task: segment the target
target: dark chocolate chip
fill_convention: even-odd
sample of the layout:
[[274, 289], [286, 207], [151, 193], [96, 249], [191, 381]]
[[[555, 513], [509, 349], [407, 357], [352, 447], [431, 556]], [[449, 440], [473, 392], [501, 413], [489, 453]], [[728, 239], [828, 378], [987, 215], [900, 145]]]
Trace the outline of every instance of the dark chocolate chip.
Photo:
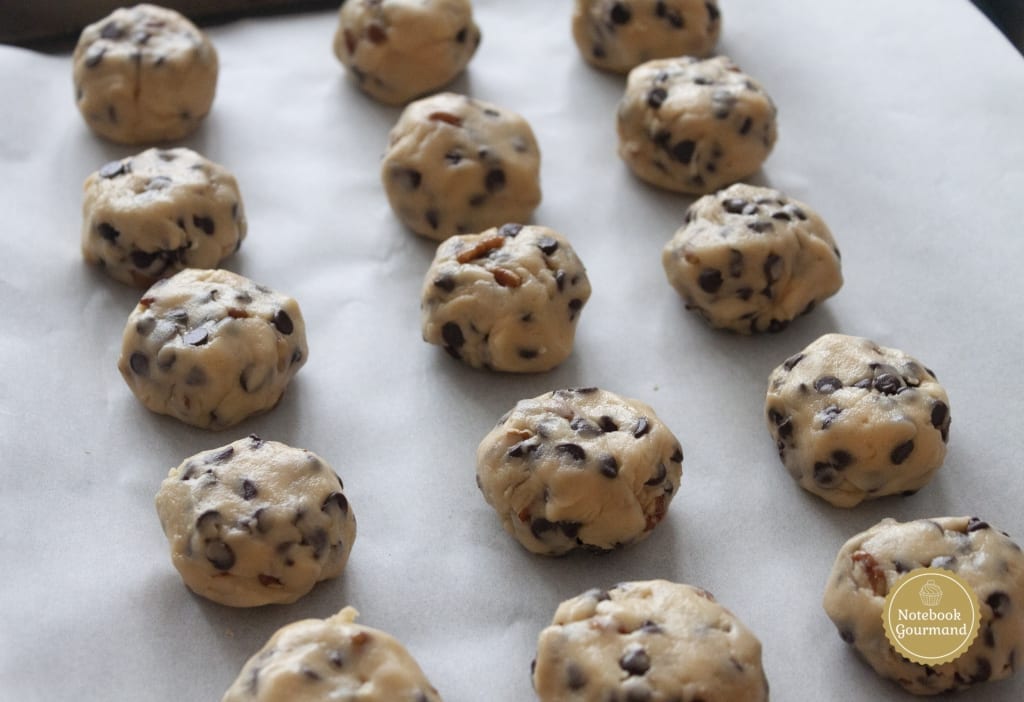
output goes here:
[[206, 344], [209, 340], [209, 330], [205, 327], [198, 327], [186, 333], [183, 339], [184, 343], [193, 346], [200, 346]]
[[822, 422], [821, 428], [824, 430], [829, 428], [843, 411], [840, 407], [833, 405], [824, 409], [820, 414]]
[[1008, 613], [1011, 605], [1010, 599], [1006, 593], [1000, 591], [996, 591], [989, 595], [985, 600], [985, 604], [991, 608], [994, 619], [1001, 619]]
[[837, 378], [830, 375], [820, 376], [815, 382], [814, 386], [817, 391], [824, 394], [830, 394], [842, 388], [844, 384]]
[[241, 494], [244, 500], [248, 501], [253, 499], [258, 495], [258, 491], [254, 483], [247, 479], [243, 479], [241, 487]]
[[[757, 233], [763, 233], [772, 230], [774, 224], [769, 220], [758, 220], [756, 221], [750, 222], [746, 225], [749, 229]], [[772, 254], [768, 257], [775, 256], [776, 255]]]
[[716, 293], [721, 287], [723, 283], [723, 278], [721, 273], [718, 269], [710, 268], [704, 268], [698, 276], [698, 283], [702, 290], [710, 294]]
[[976, 517], [970, 517], [967, 526], [967, 532], [969, 533], [980, 530], [989, 529], [991, 528], [988, 523]]
[[612, 7], [610, 13], [610, 19], [614, 24], [623, 25], [628, 23], [631, 19], [631, 11], [624, 3], [616, 2]]
[[750, 117], [746, 117], [743, 122], [739, 129], [739, 134], [744, 135], [748, 134], [752, 127], [752, 120]]
[[661, 484], [665, 479], [667, 475], [667, 469], [664, 463], [659, 463], [655, 475], [644, 483], [645, 486], [652, 487]]
[[645, 649], [639, 648], [632, 648], [625, 653], [619, 660], [619, 666], [625, 671], [631, 675], [638, 676], [644, 675], [650, 668], [650, 659]]
[[835, 450], [831, 455], [831, 462], [834, 467], [841, 470], [853, 463], [853, 457], [849, 452], [842, 450]]
[[896, 394], [902, 389], [903, 385], [901, 380], [898, 376], [891, 373], [883, 373], [873, 380], [875, 389], [884, 394], [889, 395]]
[[912, 439], [899, 445], [892, 450], [890, 454], [890, 460], [895, 465], [901, 465], [910, 455], [914, 448], [914, 443]]
[[404, 188], [408, 190], [416, 190], [421, 185], [422, 177], [420, 171], [410, 168], [397, 168], [392, 171], [392, 178]]
[[139, 375], [148, 375], [149, 369], [149, 360], [147, 356], [140, 352], [133, 352], [130, 357], [129, 361], [129, 365], [133, 372]]
[[598, 422], [598, 424], [602, 431], [607, 432], [617, 431], [619, 428], [616, 422], [608, 415], [602, 415]]
[[433, 282], [434, 286], [446, 292], [451, 292], [455, 289], [456, 283], [453, 275], [443, 274], [435, 278]]
[[131, 252], [130, 256], [133, 264], [136, 268], [145, 269], [152, 265], [153, 262], [159, 257], [159, 253], [152, 253], [139, 250], [136, 250]]
[[550, 237], [544, 236], [537, 241], [537, 245], [545, 255], [551, 255], [557, 250], [559, 245], [558, 241]]
[[571, 310], [575, 311], [579, 311], [583, 306], [583, 300], [576, 298], [569, 301], [568, 306]]
[[780, 438], [787, 439], [791, 437], [793, 433], [793, 424], [791, 418], [787, 417], [777, 426], [777, 431]]
[[288, 313], [282, 309], [277, 311], [272, 320], [273, 325], [277, 328], [278, 331], [285, 335], [289, 335], [293, 333], [294, 329], [294, 325], [292, 320]]
[[705, 6], [708, 12], [710, 22], [713, 23], [717, 21], [720, 17], [720, 11], [714, 3], [710, 2], [705, 2]]
[[614, 478], [618, 476], [619, 470], [619, 466], [617, 461], [614, 456], [608, 455], [601, 460], [600, 471], [605, 477]]
[[855, 637], [852, 631], [844, 629], [839, 631], [841, 639], [848, 644], [853, 644]]
[[523, 224], [513, 223], [506, 223], [500, 227], [498, 233], [502, 236], [509, 238], [514, 238], [520, 233], [523, 228]]
[[529, 454], [537, 451], [539, 447], [536, 444], [528, 443], [529, 440], [524, 440], [515, 444], [507, 450], [507, 456], [515, 458], [521, 458]]
[[663, 88], [657, 87], [648, 92], [647, 97], [647, 105], [653, 109], [657, 109], [661, 107], [667, 97], [667, 91]]
[[566, 668], [566, 683], [568, 688], [573, 691], [582, 689], [587, 683], [587, 677], [581, 668], [576, 663], [569, 663]]
[[579, 435], [593, 437], [601, 433], [602, 430], [592, 422], [586, 419], [585, 417], [577, 416], [570, 421], [570, 428], [577, 432]]
[[468, 33], [468, 27], [463, 27], [455, 34], [455, 41], [459, 43], [465, 43]]
[[447, 322], [442, 326], [441, 333], [443, 339], [448, 346], [454, 349], [459, 349], [465, 344], [465, 338], [459, 325], [454, 322]]
[[651, 429], [649, 421], [646, 417], [640, 417], [636, 426], [633, 432], [633, 436], [638, 439], [647, 434]]
[[207, 464], [222, 464], [230, 460], [234, 454], [234, 449], [232, 446], [228, 446], [209, 456], [204, 459]]
[[799, 353], [791, 357], [784, 362], [783, 366], [784, 370], [788, 371], [792, 371], [795, 366], [805, 357], [803, 353]]
[[125, 164], [120, 161], [111, 161], [102, 166], [99, 170], [98, 173], [101, 178], [112, 178], [126, 173], [128, 169]]
[[105, 47], [93, 45], [88, 51], [83, 64], [88, 68], [92, 68], [98, 65], [103, 59], [106, 49]]
[[542, 517], [536, 519], [531, 522], [531, 532], [535, 538], [542, 539], [544, 533], [556, 529], [556, 524]]
[[722, 204], [724, 210], [729, 213], [734, 214], [744, 214], [747, 207], [750, 203], [746, 200], [741, 198], [729, 198], [724, 200]]
[[425, 211], [425, 218], [432, 229], [436, 230], [439, 226], [439, 220], [440, 216], [438, 211], [433, 209]]
[[566, 273], [562, 270], [558, 270], [555, 275], [555, 279], [557, 288], [560, 292], [564, 290]]
[[491, 169], [485, 176], [484, 184], [488, 193], [494, 193], [503, 189], [506, 184], [506, 173], [501, 169]]
[[949, 414], [948, 407], [943, 401], [936, 401], [932, 408], [931, 415], [931, 422], [934, 428], [940, 428], [946, 421]]
[[235, 563], [235, 555], [230, 546], [226, 544], [223, 540], [218, 538], [208, 541], [204, 550], [205, 557], [217, 570], [226, 571], [231, 569]]
[[683, 463], [684, 457], [681, 447], [677, 447], [668, 460], [678, 463]]
[[565, 536], [571, 539], [576, 539], [579, 531], [583, 524], [579, 522], [561, 521], [557, 523], [558, 528], [562, 531]]
[[119, 235], [119, 231], [110, 224], [106, 222], [103, 222], [98, 225], [97, 229], [99, 234], [102, 238], [112, 242], [116, 240]]
[[577, 444], [571, 443], [563, 443], [555, 446], [555, 450], [560, 453], [567, 455], [578, 461], [582, 461], [585, 460], [586, 456], [585, 450]]
[[198, 228], [208, 235], [213, 235], [215, 231], [215, 225], [213, 219], [209, 217], [195, 215], [193, 218], [193, 224]]
[[535, 358], [539, 355], [539, 351], [535, 349], [522, 348], [517, 349], [517, 353], [519, 357], [526, 360], [530, 360]]
[[671, 153], [675, 159], [684, 164], [689, 164], [693, 157], [695, 151], [696, 145], [695, 141], [691, 140], [683, 140], [674, 145], [671, 149]]
[[205, 385], [208, 379], [204, 370], [197, 366], [193, 366], [188, 372], [184, 380], [185, 384], [191, 386], [200, 386]]

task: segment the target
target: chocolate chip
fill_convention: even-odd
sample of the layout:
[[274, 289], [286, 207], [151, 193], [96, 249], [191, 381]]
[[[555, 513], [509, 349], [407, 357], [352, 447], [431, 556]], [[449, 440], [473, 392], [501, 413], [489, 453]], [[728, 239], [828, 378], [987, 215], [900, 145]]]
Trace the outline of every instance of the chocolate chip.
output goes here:
[[647, 417], [640, 417], [636, 426], [633, 432], [633, 436], [638, 439], [649, 433], [651, 427]]
[[201, 386], [206, 384], [207, 380], [207, 376], [204, 370], [197, 366], [193, 366], [188, 372], [184, 380], [185, 384], [189, 386]]
[[650, 668], [650, 658], [646, 651], [642, 648], [633, 648], [626, 651], [619, 661], [619, 666], [625, 671], [631, 675], [638, 676], [644, 675]]
[[564, 290], [565, 282], [565, 272], [562, 270], [558, 270], [555, 275], [555, 279], [557, 288], [560, 292]]
[[254, 499], [258, 493], [257, 489], [254, 483], [247, 479], [243, 479], [241, 487], [241, 494], [243, 499], [247, 501]]
[[803, 353], [799, 353], [791, 357], [784, 362], [783, 367], [787, 372], [792, 371], [795, 366], [805, 357]]
[[570, 428], [583, 436], [593, 437], [601, 433], [602, 430], [596, 425], [584, 417], [576, 416], [570, 422]]
[[527, 360], [531, 360], [535, 358], [539, 355], [539, 351], [535, 349], [519, 348], [517, 351], [518, 356], [523, 359]]
[[542, 517], [536, 519], [531, 522], [531, 533], [535, 538], [542, 539], [544, 533], [555, 529], [556, 525], [552, 522]]
[[498, 233], [502, 236], [509, 238], [514, 238], [520, 233], [523, 228], [523, 225], [515, 223], [506, 223], [500, 227]]
[[453, 349], [459, 349], [465, 344], [465, 338], [459, 325], [454, 322], [447, 322], [442, 327], [441, 331], [442, 337], [446, 344]]
[[786, 417], [782, 423], [778, 424], [777, 431], [780, 438], [787, 439], [791, 437], [793, 433], [793, 424], [791, 418]]
[[843, 384], [838, 378], [828, 375], [819, 377], [815, 382], [814, 386], [817, 391], [824, 394], [830, 394], [842, 388]]
[[948, 407], [943, 401], [936, 401], [932, 408], [931, 415], [931, 422], [934, 428], [940, 428], [945, 423], [948, 416]]
[[741, 198], [728, 198], [722, 202], [723, 209], [727, 212], [733, 214], [744, 214], [747, 207], [750, 203], [746, 200]]
[[856, 638], [851, 630], [843, 629], [839, 631], [841, 639], [848, 644], [852, 644]]
[[683, 140], [674, 145], [671, 149], [671, 153], [675, 159], [684, 164], [689, 164], [693, 157], [695, 151], [696, 145], [695, 141], [691, 140]]
[[853, 456], [845, 450], [835, 450], [831, 455], [831, 461], [833, 466], [841, 470], [849, 466], [853, 461]]
[[506, 453], [510, 457], [517, 458], [521, 458], [531, 453], [535, 452], [539, 449], [538, 444], [528, 443], [529, 440], [525, 440], [517, 443], [508, 449]]
[[193, 216], [193, 224], [207, 235], [213, 235], [215, 231], [215, 225], [213, 219], [209, 217], [201, 216], [195, 215], [197, 216]]
[[669, 459], [670, 461], [678, 463], [682, 463], [684, 459], [683, 453], [681, 447], [677, 447]]
[[234, 454], [234, 449], [232, 446], [228, 446], [209, 456], [204, 459], [206, 464], [223, 464], [232, 458]]
[[739, 134], [744, 135], [748, 134], [750, 132], [753, 123], [751, 117], [746, 117], [741, 125], [739, 129]]
[[184, 343], [193, 346], [198, 346], [205, 345], [209, 340], [209, 330], [205, 327], [198, 327], [187, 332], [183, 339]]
[[456, 33], [455, 37], [455, 41], [459, 43], [465, 43], [467, 38], [468, 30], [465, 26]]
[[130, 257], [134, 266], [139, 269], [145, 269], [151, 266], [154, 261], [158, 258], [158, 253], [153, 253], [139, 250], [131, 251]]
[[367, 28], [367, 37], [373, 44], [380, 44], [387, 41], [387, 35], [385, 29], [378, 24], [372, 22]]
[[434, 209], [430, 209], [425, 212], [425, 218], [432, 229], [436, 230], [439, 226], [439, 220], [440, 216], [438, 211]]
[[599, 419], [598, 424], [602, 431], [607, 432], [613, 432], [618, 430], [619, 428], [616, 422], [608, 415], [604, 415]]
[[106, 49], [105, 47], [93, 45], [87, 52], [84, 64], [87, 68], [92, 68], [98, 65], [103, 59]]
[[655, 475], [644, 483], [645, 486], [652, 487], [661, 484], [665, 479], [667, 475], [667, 468], [663, 463], [659, 463]]
[[773, 229], [773, 223], [769, 220], [760, 220], [747, 223], [748, 228], [756, 233], [763, 233]]
[[819, 414], [822, 424], [821, 428], [824, 430], [829, 428], [834, 421], [835, 421], [843, 411], [840, 407], [833, 405], [826, 408]]
[[970, 517], [967, 526], [967, 533], [991, 528], [989, 524], [976, 517]]
[[113, 178], [128, 172], [126, 165], [120, 161], [111, 161], [102, 166], [98, 171], [98, 175], [102, 178]]
[[899, 445], [892, 450], [890, 454], [890, 460], [895, 465], [901, 465], [910, 455], [914, 448], [914, 443], [912, 439]]
[[101, 237], [113, 243], [119, 236], [119, 231], [110, 224], [106, 222], [102, 222], [97, 227], [98, 232]]
[[813, 477], [816, 483], [824, 487], [833, 487], [838, 484], [840, 480], [838, 472], [834, 466], [826, 462], [815, 462], [813, 466]]
[[[155, 176], [147, 181], [146, 186], [146, 191], [161, 190], [171, 186], [172, 182], [171, 178], [164, 176]], [[212, 226], [212, 220], [211, 222], [211, 228]]]
[[539, 239], [536, 244], [545, 255], [551, 255], [556, 252], [559, 246], [558, 241], [551, 237], [545, 236]]
[[573, 298], [575, 299], [570, 300], [568, 304], [569, 309], [575, 311], [579, 311], [583, 306], [583, 301], [577, 298]]
[[567, 687], [571, 690], [579, 690], [586, 686], [587, 682], [587, 677], [581, 668], [576, 663], [569, 663], [566, 668], [566, 681]]
[[721, 287], [723, 283], [723, 278], [721, 273], [718, 269], [710, 268], [704, 268], [698, 276], [698, 284], [702, 290], [710, 294], [716, 293]]
[[433, 282], [434, 286], [446, 292], [452, 292], [455, 288], [456, 283], [453, 275], [443, 274], [435, 278]]
[[619, 466], [617, 461], [614, 456], [608, 455], [601, 460], [600, 471], [605, 477], [614, 478], [618, 476], [619, 470]]
[[274, 316], [271, 321], [278, 331], [285, 335], [290, 335], [294, 330], [294, 325], [292, 319], [285, 310], [281, 309]]
[[647, 105], [653, 109], [657, 109], [661, 107], [667, 97], [667, 91], [663, 88], [658, 87], [651, 90], [647, 96]]
[[140, 352], [133, 352], [130, 357], [129, 361], [129, 365], [133, 372], [141, 376], [148, 375], [149, 369], [149, 360], [147, 356]]
[[555, 446], [555, 450], [560, 453], [567, 455], [578, 461], [582, 461], [585, 460], [586, 456], [585, 450], [577, 444], [571, 443], [563, 443]]
[[1008, 613], [1011, 606], [1011, 602], [1009, 597], [1005, 592], [997, 591], [989, 595], [985, 600], [985, 604], [991, 608], [994, 619], [1001, 619]]
[[205, 556], [212, 565], [219, 570], [223, 571], [227, 571], [231, 569], [235, 563], [235, 555], [230, 546], [226, 544], [223, 540], [217, 538], [209, 541], [206, 545], [204, 551]]
[[484, 184], [487, 192], [492, 193], [498, 192], [504, 188], [506, 184], [506, 173], [501, 169], [491, 169], [485, 176]]
[[705, 6], [708, 12], [710, 22], [713, 23], [719, 20], [720, 15], [720, 11], [714, 3], [710, 2], [705, 2]]
[[616, 2], [612, 7], [610, 13], [610, 19], [615, 24], [623, 25], [629, 22], [631, 18], [631, 12], [627, 6], [620, 2]]
[[901, 379], [898, 376], [891, 373], [883, 373], [874, 379], [874, 385], [875, 389], [883, 394], [890, 395], [898, 393], [903, 386]]
[[404, 188], [408, 190], [416, 190], [420, 186], [422, 179], [422, 175], [418, 170], [410, 168], [395, 168], [392, 172], [392, 178]]

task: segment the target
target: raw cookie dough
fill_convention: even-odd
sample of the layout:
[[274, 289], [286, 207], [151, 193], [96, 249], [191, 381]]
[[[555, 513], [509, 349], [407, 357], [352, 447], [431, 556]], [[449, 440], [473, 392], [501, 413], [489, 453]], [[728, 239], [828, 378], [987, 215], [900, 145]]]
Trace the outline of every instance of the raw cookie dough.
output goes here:
[[308, 619], [295, 622], [278, 630], [261, 650], [246, 662], [235, 681], [222, 698], [222, 702], [323, 702], [330, 699], [345, 702], [441, 702], [441, 697], [427, 679], [415, 660], [398, 641], [387, 633], [355, 623], [358, 613], [353, 607], [347, 607], [326, 620]]
[[572, 350], [577, 320], [591, 292], [585, 268], [564, 236], [546, 227], [506, 224], [479, 234], [455, 236], [441, 243], [424, 281], [421, 306], [423, 339], [429, 343], [441, 346], [450, 354], [471, 366], [511, 372], [539, 372], [551, 369], [568, 357]]
[[186, 269], [167, 279], [160, 280], [145, 293], [126, 323], [118, 367], [133, 393], [149, 410], [174, 417], [192, 426], [218, 430], [230, 427], [250, 416], [274, 407], [294, 374], [301, 368], [308, 356], [303, 317], [295, 300], [229, 271]]
[[606, 70], [623, 73], [648, 60], [681, 56], [707, 56], [715, 46], [721, 30], [721, 16], [716, 0], [576, 0], [572, 24], [573, 37], [583, 58], [594, 66]]
[[184, 268], [213, 268], [237, 250], [246, 234], [247, 225], [240, 193], [234, 176], [223, 167], [186, 148], [150, 149], [135, 156], [108, 163], [87, 178], [84, 185], [82, 251], [87, 262], [100, 265], [111, 277], [128, 284], [145, 287]]
[[541, 200], [539, 179], [540, 153], [532, 130], [523, 117], [509, 110], [475, 99], [451, 93], [442, 93], [414, 102], [407, 106], [389, 136], [389, 144], [382, 163], [381, 176], [390, 205], [404, 224], [417, 234], [440, 241], [457, 234], [474, 233], [509, 222], [526, 222]]
[[334, 40], [334, 51], [339, 60], [350, 70], [362, 90], [379, 101], [396, 106], [447, 84], [465, 68], [479, 45], [482, 34], [474, 21], [469, 0], [349, 0], [341, 5], [338, 28]]
[[118, 143], [137, 144], [180, 139], [193, 132], [208, 112], [215, 94], [218, 71], [217, 53], [207, 37], [188, 20], [176, 11], [153, 5], [142, 4], [129, 8], [121, 8], [83, 30], [73, 55], [73, 70], [77, 106], [91, 129], [99, 135]]
[[609, 590], [594, 589], [560, 604], [551, 625], [540, 634], [533, 673], [533, 685], [541, 702], [605, 702], [609, 700], [657, 702], [767, 702], [768, 686], [762, 666], [760, 642], [740, 620], [704, 590], [688, 585], [655, 580], [622, 583]]
[[724, 190], [702, 197], [687, 210], [684, 224], [664, 248], [662, 260], [668, 280], [685, 300], [687, 308], [695, 311], [712, 326], [745, 333], [782, 331], [795, 318], [837, 292], [842, 284], [839, 251], [825, 223], [811, 208], [773, 189], [736, 184]]
[[711, 192], [745, 178], [758, 170], [773, 148], [777, 136], [776, 107], [762, 87], [738, 68], [730, 59], [721, 56], [705, 60], [685, 56], [678, 58], [650, 61], [630, 71], [625, 94], [618, 107], [619, 154], [638, 177], [656, 186], [683, 193], [700, 194]]
[[933, 373], [917, 360], [899, 350], [882, 347], [867, 339], [838, 334], [826, 334], [776, 368], [770, 375], [765, 407], [768, 429], [775, 440], [782, 462], [803, 488], [840, 507], [852, 507], [864, 500], [895, 494], [911, 494], [927, 484], [944, 460], [951, 418], [948, 397]]
[[[888, 518], [846, 542], [837, 556], [824, 595], [824, 607], [845, 642], [850, 643], [880, 676], [897, 681], [906, 691], [924, 696], [966, 688], [975, 683], [1006, 678], [1012, 675], [1024, 642], [1024, 556], [1016, 542], [975, 517], [944, 517], [900, 523]], [[954, 661], [936, 666], [926, 666], [903, 659], [886, 638], [881, 620], [886, 593], [905, 573], [921, 567], [941, 568], [955, 572], [976, 592], [981, 608], [981, 630], [969, 649]]]
[[520, 401], [480, 443], [477, 453], [477, 483], [485, 498], [497, 512], [506, 531], [532, 552], [544, 555], [560, 555], [577, 548], [595, 551], [605, 551], [641, 541], [662, 521], [681, 480], [683, 453], [675, 436], [646, 404], [595, 388], [569, 388]]
[[172, 561], [187, 586], [195, 593], [229, 606], [242, 607], [294, 602], [310, 591], [317, 582], [339, 576], [347, 561], [356, 533], [356, 523], [340, 478], [324, 460], [311, 452], [251, 435], [232, 444], [194, 455], [170, 471], [156, 495], [156, 507], [163, 530], [170, 544]]

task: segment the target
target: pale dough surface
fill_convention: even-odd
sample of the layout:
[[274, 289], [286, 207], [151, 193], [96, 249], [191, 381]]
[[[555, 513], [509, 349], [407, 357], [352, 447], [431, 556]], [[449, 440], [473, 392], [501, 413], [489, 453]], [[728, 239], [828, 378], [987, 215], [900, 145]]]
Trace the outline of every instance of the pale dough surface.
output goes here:
[[774, 189], [737, 184], [701, 198], [687, 210], [684, 224], [663, 249], [662, 262], [669, 281], [686, 302], [686, 306], [715, 327], [746, 333], [782, 331], [797, 316], [809, 312], [818, 304], [838, 291], [842, 284], [839, 250], [826, 224], [814, 210]]
[[124, 144], [142, 144], [179, 139], [192, 133], [209, 111], [215, 95], [218, 72], [218, 56], [209, 39], [188, 20], [176, 11], [149, 4], [141, 4], [128, 8], [119, 8], [107, 17], [85, 28], [74, 51], [73, 68], [77, 107], [92, 130], [105, 138]]
[[553, 391], [535, 398], [522, 400], [484, 437], [477, 450], [477, 483], [486, 501], [495, 509], [505, 530], [531, 552], [546, 555], [560, 555], [577, 548], [602, 552], [644, 540], [664, 517], [681, 481], [683, 453], [678, 440], [648, 405], [596, 388], [572, 388]]
[[709, 592], [693, 586], [661, 580], [622, 583], [608, 590], [594, 589], [559, 604], [552, 624], [540, 633], [533, 677], [534, 687], [541, 702], [605, 702], [609, 700], [659, 702], [767, 702], [768, 684], [762, 667], [760, 642], [736, 616], [716, 602]]
[[705, 60], [685, 56], [645, 62], [630, 72], [625, 93], [618, 106], [617, 117], [620, 156], [639, 178], [659, 187], [678, 192], [696, 194], [709, 193], [752, 175], [768, 157], [777, 139], [776, 107], [764, 88], [723, 55]]
[[170, 471], [156, 495], [156, 509], [170, 548], [172, 561], [188, 588], [200, 595], [229, 606], [245, 607], [294, 602], [310, 591], [317, 582], [337, 577], [345, 567], [356, 535], [356, 521], [340, 478], [324, 460], [312, 452], [251, 435], [228, 445], [191, 456]]
[[295, 300], [234, 273], [217, 269], [209, 270], [185, 269], [172, 277], [158, 281], [142, 297], [125, 326], [118, 368], [134, 394], [149, 410], [174, 417], [189, 425], [216, 430], [227, 428], [276, 405], [292, 377], [306, 361], [308, 354], [303, 316]]
[[82, 250], [86, 262], [100, 265], [107, 274], [124, 283], [145, 287], [184, 268], [213, 268], [238, 249], [246, 234], [247, 224], [241, 196], [235, 177], [225, 168], [186, 148], [150, 149], [131, 157], [107, 163], [87, 178], [84, 184]]
[[721, 31], [721, 16], [717, 0], [575, 0], [572, 27], [573, 36], [582, 57], [596, 67], [623, 74], [647, 60], [684, 56], [706, 57], [713, 50]]
[[341, 702], [441, 702], [441, 697], [427, 679], [417, 663], [400, 642], [387, 633], [355, 623], [358, 613], [353, 607], [346, 607], [337, 614], [324, 620], [307, 618], [278, 629], [262, 649], [246, 662], [235, 681], [223, 696], [222, 702], [322, 702], [326, 700]]
[[896, 494], [911, 494], [928, 483], [945, 458], [951, 418], [948, 395], [933, 373], [917, 360], [900, 350], [882, 347], [867, 339], [839, 334], [826, 334], [778, 366], [770, 375], [765, 405], [767, 424], [784, 466], [803, 488], [839, 507], [853, 507], [862, 501]]
[[440, 241], [456, 234], [476, 233], [509, 222], [527, 222], [541, 199], [539, 175], [540, 151], [532, 130], [524, 118], [511, 110], [469, 97], [452, 93], [443, 93], [416, 101], [407, 106], [391, 131], [381, 168], [381, 177], [391, 207], [402, 222], [417, 234]]
[[555, 367], [572, 353], [576, 324], [592, 290], [584, 266], [566, 238], [548, 227], [507, 224], [475, 235], [457, 235], [441, 243], [424, 281], [421, 304], [423, 339], [429, 343], [444, 347], [448, 353], [472, 366], [511, 372], [541, 372]]
[[473, 18], [470, 0], [350, 0], [343, 3], [339, 12], [339, 22], [334, 41], [334, 54], [350, 70], [360, 89], [385, 104], [397, 105], [441, 87], [448, 83], [464, 69], [480, 44], [481, 33]]
[[[1024, 643], [1024, 554], [1015, 542], [983, 520], [972, 517], [944, 517], [899, 523], [890, 517], [845, 542], [837, 556], [824, 593], [824, 609], [836, 626], [843, 640], [852, 645], [877, 674], [893, 680], [913, 694], [929, 695], [966, 688], [977, 683], [1009, 677], [1020, 663], [1020, 651]], [[981, 609], [981, 629], [972, 646], [956, 660], [937, 666], [925, 666], [909, 661], [898, 654], [885, 636], [881, 618], [887, 592], [904, 574], [921, 567], [941, 568], [955, 572], [976, 592]]]

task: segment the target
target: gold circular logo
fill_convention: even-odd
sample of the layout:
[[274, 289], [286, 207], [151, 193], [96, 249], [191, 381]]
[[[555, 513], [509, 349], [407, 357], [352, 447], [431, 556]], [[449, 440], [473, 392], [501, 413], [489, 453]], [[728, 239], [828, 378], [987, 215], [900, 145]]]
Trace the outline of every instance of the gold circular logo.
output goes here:
[[937, 568], [919, 568], [908, 573], [895, 583], [886, 597], [882, 617], [886, 636], [894, 648], [902, 657], [919, 664], [934, 666], [955, 660], [969, 648], [979, 632], [981, 615], [979, 602], [976, 593], [962, 578], [950, 571]]

